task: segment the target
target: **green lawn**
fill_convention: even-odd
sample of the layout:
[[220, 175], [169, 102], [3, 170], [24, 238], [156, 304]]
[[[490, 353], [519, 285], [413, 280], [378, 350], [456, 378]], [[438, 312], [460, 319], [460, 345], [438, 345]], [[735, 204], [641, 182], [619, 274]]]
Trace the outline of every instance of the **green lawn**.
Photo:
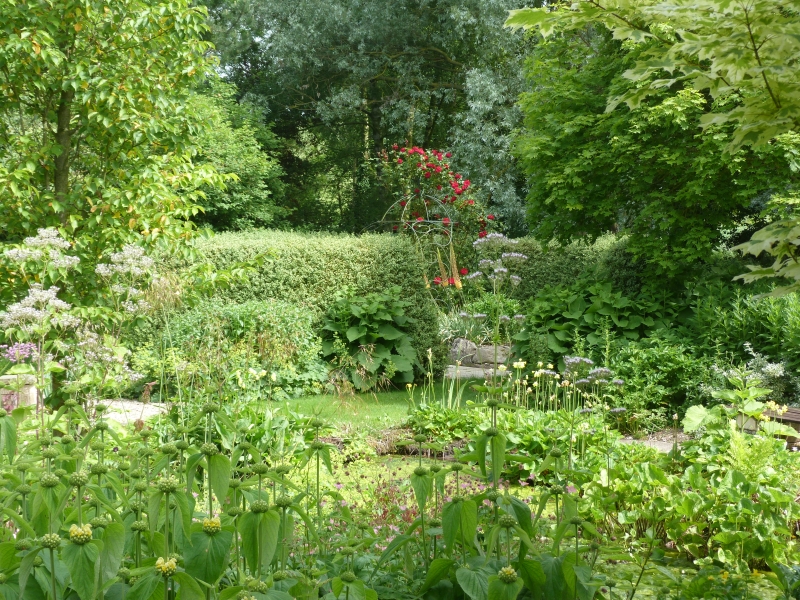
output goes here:
[[[286, 403], [291, 410], [307, 415], [316, 414], [338, 428], [353, 428], [373, 431], [399, 425], [405, 420], [410, 408], [409, 395], [406, 391], [391, 391], [360, 394], [350, 397], [341, 398], [335, 395], [314, 395], [291, 400]], [[477, 393], [468, 388], [472, 381], [461, 381], [464, 387], [461, 404], [477, 398]], [[441, 380], [435, 386], [437, 398], [444, 394]], [[421, 399], [421, 391], [417, 388], [415, 396], [418, 403]], [[445, 382], [444, 393], [448, 393], [449, 382]]]

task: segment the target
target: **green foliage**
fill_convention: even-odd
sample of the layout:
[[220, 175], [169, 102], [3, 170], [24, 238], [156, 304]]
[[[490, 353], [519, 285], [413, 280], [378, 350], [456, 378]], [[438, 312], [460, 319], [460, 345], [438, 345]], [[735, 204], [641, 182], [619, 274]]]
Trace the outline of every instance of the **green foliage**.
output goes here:
[[[222, 179], [210, 166], [193, 163], [194, 144], [205, 125], [189, 107], [190, 93], [210, 67], [204, 10], [185, 1], [125, 0], [118, 2], [59, 0], [50, 3], [14, 2], [3, 5], [0, 83], [6, 91], [0, 99], [0, 218], [3, 225], [0, 242], [17, 242], [45, 227], [58, 228], [73, 244], [82, 266], [65, 290], [67, 299], [87, 306], [97, 300], [96, 291], [104, 289], [93, 267], [109, 249], [117, 250], [127, 243], [167, 246], [192, 235], [191, 217], [198, 212], [202, 187], [221, 185]], [[23, 273], [4, 262], [0, 268], [4, 294], [13, 293], [26, 283]], [[163, 48], [172, 48], [168, 57]]]
[[381, 173], [369, 157], [379, 156], [387, 141], [402, 140], [425, 147], [444, 148], [456, 144], [471, 154], [458, 165], [468, 178], [488, 180], [487, 195], [520, 212], [522, 182], [508, 151], [508, 133], [520, 119], [514, 104], [523, 79], [517, 67], [524, 51], [523, 36], [509, 36], [501, 27], [508, 10], [516, 5], [510, 0], [447, 1], [421, 5], [414, 0], [396, 2], [340, 0], [323, 5], [313, 0], [301, 0], [290, 5], [274, 0], [207, 0], [225, 73], [243, 93], [267, 108], [267, 118], [275, 121], [275, 132], [286, 141], [280, 162], [287, 174], [286, 207], [293, 210], [289, 220], [293, 227], [358, 232], [380, 220], [389, 203], [381, 183]]
[[673, 411], [686, 408], [691, 403], [696, 403], [706, 400], [703, 387], [713, 383], [713, 357], [705, 357], [694, 355], [694, 348], [686, 346], [674, 338], [656, 335], [640, 341], [623, 346], [613, 353], [610, 365], [618, 376], [625, 381], [624, 392], [620, 402], [633, 413], [659, 407]]
[[410, 303], [405, 314], [414, 320], [408, 331], [412, 345], [420, 361], [427, 356], [427, 350], [432, 348], [436, 370], [443, 368], [445, 349], [438, 338], [436, 307], [425, 287], [422, 267], [417, 261], [413, 246], [409, 240], [387, 235], [364, 235], [356, 237], [342, 235], [304, 234], [268, 231], [221, 234], [199, 244], [198, 249], [218, 270], [269, 251], [275, 258], [254, 271], [245, 282], [236, 283], [216, 294], [218, 300], [237, 303], [272, 298], [307, 308], [313, 312], [319, 322], [341, 293], [348, 289], [355, 295], [361, 296], [397, 285], [402, 289], [401, 297]]
[[375, 292], [364, 297], [350, 296], [341, 298], [332, 305], [326, 315], [323, 330], [322, 354], [326, 357], [335, 357], [342, 364], [350, 380], [357, 389], [362, 391], [381, 386], [382, 382], [410, 383], [414, 378], [414, 366], [417, 361], [415, 352], [407, 332], [413, 322], [405, 313], [410, 303], [401, 299], [402, 289], [397, 285], [382, 292]]
[[[228, 303], [212, 298], [186, 310], [169, 315], [160, 325], [139, 332], [136, 338], [140, 345], [133, 358], [134, 365], [148, 375], [147, 381], [158, 380], [166, 368], [166, 376], [172, 381], [175, 366], [184, 361], [203, 371], [216, 371], [218, 376], [228, 377], [237, 371], [253, 369], [257, 372], [266, 369], [264, 385], [272, 382], [291, 395], [320, 389], [327, 370], [320, 356], [321, 344], [314, 313], [308, 309], [280, 300], [261, 301], [253, 300], [239, 304]], [[224, 355], [220, 355], [218, 348], [224, 348]]]
[[479, 314], [486, 314], [485, 327], [492, 332], [498, 329], [501, 341], [506, 342], [520, 329], [520, 323], [512, 317], [520, 313], [520, 304], [517, 300], [508, 297], [500, 291], [495, 294], [484, 293], [478, 298], [464, 304], [463, 311], [470, 315]]
[[[608, 111], [624, 101], [634, 109], [677, 84], [710, 94], [719, 110], [704, 114], [699, 124], [707, 131], [719, 126], [734, 128], [725, 150], [730, 155], [747, 144], [756, 147], [786, 145], [795, 147], [800, 119], [800, 78], [795, 70], [784, 68], [796, 57], [800, 36], [796, 2], [788, 6], [769, 0], [733, 5], [717, 0], [701, 2], [660, 2], [641, 4], [612, 1], [601, 6], [591, 1], [574, 3], [569, 10], [524, 9], [513, 12], [506, 24], [513, 27], [538, 28], [546, 36], [561, 28], [581, 30], [589, 24], [599, 24], [612, 31], [614, 38], [630, 44], [649, 48], [624, 75], [635, 84], [608, 97]], [[757, 255], [764, 253], [775, 259], [769, 267], [755, 267], [742, 277], [747, 280], [786, 276], [792, 289], [797, 288], [798, 274], [796, 252], [798, 235], [796, 214], [783, 215], [754, 234], [750, 241], [738, 247], [745, 252]], [[786, 159], [796, 163], [796, 151]]]
[[536, 88], [521, 97], [527, 123], [516, 144], [522, 167], [529, 175], [529, 221], [540, 240], [555, 237], [563, 241], [618, 229], [629, 235], [628, 249], [637, 259], [649, 265], [648, 277], [673, 276], [703, 261], [735, 228], [751, 228], [771, 191], [797, 183], [797, 176], [789, 167], [798, 147], [789, 137], [759, 149], [741, 149], [729, 154], [726, 149], [733, 135], [733, 125], [715, 124], [700, 132], [701, 119], [722, 115], [734, 102], [731, 98], [711, 104], [701, 92], [679, 85], [656, 90], [633, 109], [621, 108], [606, 112], [606, 98], [642, 88], [626, 78], [636, 61], [649, 54], [657, 42], [621, 43], [600, 25], [592, 25], [580, 30], [561, 32], [535, 47], [526, 72]]
[[215, 230], [236, 230], [273, 225], [287, 213], [279, 205], [283, 187], [280, 178], [283, 172], [273, 155], [278, 142], [271, 131], [259, 121], [260, 115], [248, 106], [236, 103], [234, 86], [215, 81], [209, 91], [191, 97], [191, 109], [207, 126], [195, 140], [199, 149], [198, 163], [211, 165], [219, 172], [236, 177], [227, 181], [225, 189], [213, 188], [204, 189], [205, 196], [200, 203], [204, 211], [193, 218], [194, 223], [211, 225]]

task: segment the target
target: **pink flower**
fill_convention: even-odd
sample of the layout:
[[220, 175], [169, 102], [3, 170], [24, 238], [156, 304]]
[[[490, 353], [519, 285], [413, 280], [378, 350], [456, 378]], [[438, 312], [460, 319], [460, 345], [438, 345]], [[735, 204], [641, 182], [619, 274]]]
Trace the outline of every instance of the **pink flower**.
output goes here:
[[496, 219], [494, 218], [496, 217], [492, 214], [488, 214], [490, 215], [487, 215], [487, 219], [492, 220]]
[[461, 268], [459, 272], [460, 274], [460, 275], [464, 276], [468, 274], [469, 272], [467, 268]]
[[404, 161], [400, 158], [397, 159], [397, 164], [403, 164]]

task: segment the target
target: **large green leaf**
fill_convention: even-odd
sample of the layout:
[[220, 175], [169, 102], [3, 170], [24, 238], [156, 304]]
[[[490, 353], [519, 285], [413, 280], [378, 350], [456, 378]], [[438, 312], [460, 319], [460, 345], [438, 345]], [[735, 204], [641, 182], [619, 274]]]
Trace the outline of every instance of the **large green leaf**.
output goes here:
[[68, 569], [71, 577], [71, 586], [77, 593], [81, 600], [92, 600], [94, 596], [95, 584], [95, 570], [100, 552], [100, 544], [96, 539], [86, 544], [80, 545], [69, 543], [62, 551], [61, 557]]
[[205, 594], [199, 585], [189, 574], [178, 571], [172, 576], [173, 580], [178, 583], [178, 591], [177, 596], [178, 600], [206, 600], [206, 596]]
[[443, 578], [447, 576], [451, 567], [455, 564], [454, 560], [442, 558], [437, 558], [432, 561], [428, 570], [425, 581], [419, 593], [422, 593], [429, 589]]
[[208, 535], [198, 526], [191, 536], [191, 546], [186, 549], [184, 559], [185, 569], [188, 574], [209, 584], [214, 585], [224, 571], [228, 564], [228, 557], [231, 547], [233, 532], [225, 529], [214, 535]]
[[456, 571], [456, 579], [458, 583], [467, 596], [472, 600], [488, 600], [488, 580], [485, 574], [481, 572], [462, 567]]
[[222, 454], [217, 454], [210, 457], [209, 462], [209, 475], [212, 489], [217, 497], [218, 502], [224, 504], [228, 491], [231, 475], [231, 466], [229, 458]]
[[526, 586], [533, 594], [535, 598], [541, 593], [546, 580], [546, 577], [541, 563], [537, 560], [525, 559], [518, 562], [518, 568], [521, 576]]
[[477, 531], [478, 518], [477, 509], [477, 503], [473, 500], [466, 500], [461, 502], [460, 521], [460, 527], [461, 533], [460, 537], [468, 548], [472, 548], [474, 543], [475, 538]]
[[126, 596], [126, 600], [157, 600], [163, 597], [163, 590], [164, 586], [162, 578], [152, 568], [148, 573], [140, 577], [131, 588]]
[[492, 478], [496, 486], [501, 475], [505, 459], [506, 437], [502, 434], [499, 433], [492, 437], [490, 443], [491, 449], [492, 471]]
[[103, 586], [111, 579], [115, 577], [119, 569], [124, 554], [125, 538], [125, 529], [122, 524], [114, 522], [109, 524], [104, 528], [102, 540], [103, 544], [100, 553], [96, 573], [95, 588], [99, 589]]
[[506, 583], [500, 580], [498, 576], [494, 575], [489, 577], [488, 582], [488, 600], [516, 600], [517, 597], [523, 586], [523, 582], [521, 578], [517, 578], [515, 582], [511, 583]]
[[411, 476], [411, 484], [414, 491], [417, 502], [420, 512], [424, 512], [427, 501], [431, 491], [432, 481], [430, 474], [420, 475], [413, 473]]
[[256, 513], [248, 512], [239, 517], [238, 528], [241, 539], [241, 550], [248, 567], [251, 571], [255, 571], [258, 561], [258, 527], [261, 522], [261, 513]]

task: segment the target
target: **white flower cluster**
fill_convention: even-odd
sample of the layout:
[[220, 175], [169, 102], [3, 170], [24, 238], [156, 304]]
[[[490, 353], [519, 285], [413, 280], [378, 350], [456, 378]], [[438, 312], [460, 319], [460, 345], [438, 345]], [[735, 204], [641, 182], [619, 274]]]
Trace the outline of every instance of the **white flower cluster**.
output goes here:
[[70, 304], [61, 300], [56, 296], [60, 288], [55, 286], [45, 289], [38, 283], [32, 283], [29, 289], [28, 295], [19, 302], [9, 305], [6, 311], [0, 312], [0, 328], [7, 329], [16, 327], [31, 332], [35, 327], [40, 326], [48, 319], [54, 324], [66, 328], [76, 327], [80, 323], [79, 319], [65, 313], [71, 308]]
[[40, 228], [36, 236], [24, 238], [24, 247], [8, 250], [4, 253], [11, 260], [18, 263], [24, 263], [28, 261], [37, 261], [48, 260], [51, 266], [60, 269], [72, 269], [81, 261], [78, 257], [64, 254], [63, 251], [71, 248], [71, 244], [63, 238], [55, 228]]
[[139, 277], [145, 275], [153, 268], [154, 260], [146, 255], [143, 248], [132, 244], [126, 244], [121, 252], [112, 253], [110, 257], [110, 263], [99, 263], [95, 269], [98, 274], [104, 277], [109, 277], [115, 274], [120, 274], [129, 275], [133, 277]]

